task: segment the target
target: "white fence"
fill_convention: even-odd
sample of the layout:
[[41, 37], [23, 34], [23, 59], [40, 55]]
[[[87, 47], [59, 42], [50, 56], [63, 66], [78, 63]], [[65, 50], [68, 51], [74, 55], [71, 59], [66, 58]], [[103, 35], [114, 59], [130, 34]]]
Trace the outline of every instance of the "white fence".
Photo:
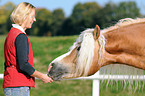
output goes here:
[[[83, 77], [72, 79], [69, 80], [83, 79], [89, 80], [93, 80], [93, 85], [92, 89], [93, 87], [92, 92], [92, 96], [99, 96], [99, 83], [100, 81], [98, 80], [102, 80], [103, 78], [103, 80], [107, 79], [108, 81], [108, 79], [113, 80], [127, 80], [131, 78], [133, 80], [144, 80], [145, 79], [145, 75], [100, 75], [99, 72], [98, 70], [98, 72], [91, 76], [87, 77]], [[3, 79], [3, 74], [0, 74], [0, 79]]]
[[130, 80], [128, 79], [137, 80], [145, 80], [145, 75], [100, 75], [99, 72], [98, 70], [98, 72], [91, 76], [87, 77], [82, 77], [73, 79], [73, 80], [78, 79], [84, 79], [89, 80], [93, 80], [92, 95], [93, 96], [99, 96], [99, 86], [100, 80], [109, 80], [107, 79], [112, 80]]

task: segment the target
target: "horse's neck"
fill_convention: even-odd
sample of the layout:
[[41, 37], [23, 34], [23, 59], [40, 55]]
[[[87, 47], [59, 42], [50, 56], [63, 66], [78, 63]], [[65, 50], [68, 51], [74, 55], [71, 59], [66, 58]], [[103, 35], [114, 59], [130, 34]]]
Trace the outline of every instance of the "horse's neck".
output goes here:
[[[144, 38], [145, 36], [145, 23], [139, 23], [141, 24], [136, 24], [130, 25], [123, 27], [122, 27], [118, 29], [113, 30], [109, 32], [107, 32], [104, 34], [106, 41], [106, 43], [105, 48], [107, 52], [112, 53], [118, 52], [120, 51], [124, 51], [122, 50], [121, 49], [121, 48], [124, 49], [127, 47], [129, 48], [136, 47], [132, 45], [135, 43], [138, 44], [135, 46], [144, 46], [145, 48], [145, 44], [143, 43], [144, 44], [140, 44], [140, 42], [145, 40]], [[130, 43], [130, 47], [129, 45]]]
[[[145, 49], [144, 51], [145, 45], [145, 28], [145, 24], [143, 23], [139, 24], [136, 24], [123, 27], [120, 28], [109, 32], [106, 32], [104, 35], [106, 39], [105, 52], [103, 60], [102, 66], [113, 63], [122, 63], [126, 64], [140, 68], [144, 69], [145, 68], [144, 64], [145, 58]], [[141, 66], [142, 64], [142, 68]]]

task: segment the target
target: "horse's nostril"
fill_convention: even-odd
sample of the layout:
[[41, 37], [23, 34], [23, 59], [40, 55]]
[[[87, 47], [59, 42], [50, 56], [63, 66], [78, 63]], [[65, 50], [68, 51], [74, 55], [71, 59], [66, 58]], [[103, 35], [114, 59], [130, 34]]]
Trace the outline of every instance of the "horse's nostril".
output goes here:
[[51, 63], [51, 66], [54, 66], [55, 64], [56, 63]]

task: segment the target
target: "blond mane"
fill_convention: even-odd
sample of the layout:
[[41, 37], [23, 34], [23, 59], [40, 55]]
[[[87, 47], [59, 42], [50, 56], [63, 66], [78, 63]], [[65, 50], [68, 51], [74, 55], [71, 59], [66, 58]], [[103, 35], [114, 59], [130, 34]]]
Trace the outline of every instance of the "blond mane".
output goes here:
[[118, 28], [126, 26], [133, 24], [141, 23], [145, 22], [145, 18], [138, 18], [134, 19], [130, 18], [124, 18], [126, 19], [122, 19], [118, 21], [119, 22], [115, 24], [115, 25], [108, 28], [103, 29], [102, 32], [104, 32], [102, 33], [107, 32], [118, 29]]
[[79, 45], [77, 44], [81, 44], [81, 47], [79, 52], [77, 56], [78, 60], [77, 58], [77, 62], [76, 67], [74, 71], [76, 73], [72, 73], [76, 76], [87, 76], [88, 74], [88, 72], [91, 66], [94, 54], [94, 50], [95, 46], [94, 43], [95, 45], [95, 41], [93, 37], [93, 33], [94, 29], [88, 29], [84, 31], [79, 35], [79, 36], [75, 43], [74, 44], [71, 48], [72, 49], [73, 49], [77, 46]]

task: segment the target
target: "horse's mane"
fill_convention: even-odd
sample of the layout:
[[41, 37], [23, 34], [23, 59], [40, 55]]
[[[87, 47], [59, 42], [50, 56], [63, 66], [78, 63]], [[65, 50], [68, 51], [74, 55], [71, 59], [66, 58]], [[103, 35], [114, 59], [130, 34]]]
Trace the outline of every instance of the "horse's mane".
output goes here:
[[94, 29], [87, 29], [81, 33], [74, 44], [73, 47], [70, 48], [72, 49], [79, 45], [76, 44], [81, 44], [80, 50], [77, 56], [78, 60], [77, 61], [76, 67], [74, 71], [75, 72], [74, 75], [79, 76], [85, 76], [87, 75], [92, 63], [93, 58], [94, 54], [94, 50], [95, 46], [94, 45], [95, 41], [93, 37], [93, 33]]
[[118, 28], [130, 25], [134, 24], [141, 23], [145, 22], [145, 18], [138, 18], [134, 19], [130, 18], [124, 18], [126, 19], [122, 19], [118, 21], [115, 25], [104, 29], [101, 31], [104, 33], [114, 30], [118, 29]]

